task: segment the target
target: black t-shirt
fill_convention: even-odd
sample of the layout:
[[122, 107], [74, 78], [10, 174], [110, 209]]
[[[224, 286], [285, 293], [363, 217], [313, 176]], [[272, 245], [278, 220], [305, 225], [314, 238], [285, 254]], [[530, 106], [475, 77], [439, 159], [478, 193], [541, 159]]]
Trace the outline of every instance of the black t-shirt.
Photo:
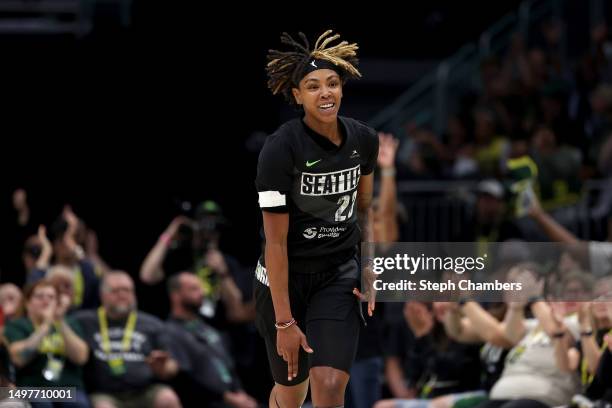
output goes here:
[[608, 402], [612, 402], [612, 354], [608, 348], [606, 347], [603, 352], [595, 375], [593, 381], [588, 388], [586, 393], [587, 397], [593, 400], [603, 400]]
[[143, 312], [138, 311], [135, 327], [128, 350], [124, 351], [122, 345], [127, 319], [117, 320], [108, 319], [108, 333], [110, 341], [110, 350], [111, 358], [118, 356], [122, 358], [125, 365], [125, 373], [118, 375], [113, 374], [108, 363], [109, 357], [103, 349], [97, 310], [78, 311], [75, 315], [76, 320], [80, 323], [84, 333], [84, 338], [91, 350], [90, 358], [84, 370], [86, 386], [89, 392], [96, 392], [111, 393], [142, 390], [156, 381], [153, 373], [145, 359], [153, 350], [161, 350], [170, 351], [173, 356], [177, 355], [171, 345], [171, 339], [162, 321], [155, 317]]
[[186, 373], [199, 385], [210, 391], [220, 394], [229, 390], [237, 390], [241, 388], [240, 382], [236, 373], [233, 359], [225, 345], [219, 332], [199, 319], [185, 320], [170, 317], [167, 321], [166, 325], [175, 344], [182, 349], [183, 353], [179, 354], [178, 361], [181, 370]]
[[[419, 338], [415, 338], [406, 322], [402, 320], [392, 329], [387, 348], [387, 356], [394, 356], [399, 358], [409, 386], [416, 388], [424, 397], [431, 398], [447, 394], [480, 389], [480, 375], [481, 367], [479, 359], [479, 345], [462, 344], [446, 338], [442, 328], [439, 324], [431, 333]], [[431, 385], [431, 391], [426, 392], [428, 383]]]
[[[612, 400], [612, 384], [610, 381], [612, 374], [612, 356], [607, 347], [605, 347], [602, 354], [596, 373], [593, 377], [593, 381], [587, 386], [585, 395], [594, 400], [603, 399], [607, 398]], [[582, 348], [581, 340], [578, 340], [575, 345], [576, 349], [580, 351], [580, 363], [577, 368], [577, 372], [582, 378], [585, 374], [583, 371], [583, 365], [585, 357]], [[604, 341], [604, 336], [611, 330], [607, 328], [605, 329], [599, 329], [595, 334], [595, 340], [598, 345], [602, 345]]]
[[404, 370], [404, 374], [407, 374], [409, 353], [413, 346], [415, 341], [415, 337], [404, 319], [390, 323], [388, 335], [385, 339], [384, 349], [386, 357], [394, 357], [398, 359], [403, 370]]
[[336, 146], [326, 138], [309, 129], [301, 119], [294, 119], [284, 124], [274, 133], [268, 137], [259, 157], [256, 186], [259, 196], [259, 205], [263, 211], [289, 213], [290, 222], [287, 240], [289, 258], [305, 258], [333, 254], [354, 248], [360, 241], [360, 233], [354, 209], [360, 175], [370, 174], [375, 167], [378, 153], [378, 137], [373, 129], [354, 119], [339, 117], [339, 126], [343, 135], [341, 146]]
[[482, 368], [481, 383], [484, 390], [489, 391], [501, 376], [505, 363], [505, 359], [510, 349], [505, 349], [495, 346], [489, 343], [485, 343], [481, 348], [480, 353]]

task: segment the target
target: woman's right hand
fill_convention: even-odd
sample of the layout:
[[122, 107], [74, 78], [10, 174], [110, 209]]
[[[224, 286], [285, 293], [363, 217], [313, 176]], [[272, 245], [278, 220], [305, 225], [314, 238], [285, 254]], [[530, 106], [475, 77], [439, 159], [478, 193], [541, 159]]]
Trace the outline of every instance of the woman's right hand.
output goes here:
[[46, 228], [44, 225], [40, 225], [38, 229], [37, 235], [41, 245], [41, 250], [42, 248], [41, 254], [44, 253], [48, 253], [50, 258], [51, 254], [52, 256], [53, 249], [52, 245], [47, 236], [46, 232]]
[[296, 323], [285, 329], [277, 329], [277, 353], [288, 363], [288, 380], [290, 381], [297, 377], [298, 369], [298, 363], [299, 351], [300, 345], [307, 353], [313, 353], [312, 349], [307, 342], [306, 337]]

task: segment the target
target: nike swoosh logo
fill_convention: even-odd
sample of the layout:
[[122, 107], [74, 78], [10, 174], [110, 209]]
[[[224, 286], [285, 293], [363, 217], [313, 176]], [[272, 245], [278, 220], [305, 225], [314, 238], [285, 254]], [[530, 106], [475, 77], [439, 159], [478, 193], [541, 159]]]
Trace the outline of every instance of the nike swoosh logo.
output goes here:
[[306, 167], [311, 167], [321, 161], [323, 159], [320, 159], [312, 162], [308, 161], [306, 163]]

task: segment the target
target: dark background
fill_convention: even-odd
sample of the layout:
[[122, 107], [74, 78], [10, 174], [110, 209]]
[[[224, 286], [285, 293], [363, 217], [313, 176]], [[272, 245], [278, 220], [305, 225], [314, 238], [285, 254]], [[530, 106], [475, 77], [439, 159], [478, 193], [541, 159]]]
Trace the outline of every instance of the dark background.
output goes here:
[[[516, 9], [519, 1], [494, 1], [467, 8], [465, 2], [425, 2], [351, 4], [303, 2], [289, 10], [285, 3], [246, 7], [231, 1], [224, 7], [173, 1], [157, 2], [145, 0], [133, 2], [133, 22], [129, 29], [120, 28], [111, 13], [98, 15], [93, 32], [80, 40], [69, 36], [20, 36], [0, 37], [0, 116], [1, 226], [12, 224], [11, 193], [17, 187], [26, 188], [33, 213], [46, 224], [58, 216], [63, 205], [70, 202], [76, 213], [98, 232], [101, 254], [112, 266], [136, 274], [145, 254], [179, 209], [177, 203], [183, 200], [196, 202], [210, 198], [218, 201], [232, 224], [225, 232], [222, 247], [246, 265], [253, 265], [258, 255], [259, 212], [253, 184], [257, 155], [246, 150], [245, 141], [255, 131], [272, 132], [285, 118], [284, 102], [268, 93], [264, 69], [266, 49], [278, 46], [281, 31], [304, 31], [311, 38], [328, 28], [339, 31], [346, 40], [359, 42], [361, 60], [418, 61], [434, 62], [449, 55], [467, 41], [475, 41], [480, 32], [510, 10]], [[344, 114], [350, 114], [350, 100], [366, 99], [375, 93], [391, 102], [406, 86], [367, 83], [368, 72], [364, 72], [364, 81], [347, 86]], [[7, 253], [1, 257], [2, 280], [16, 280], [18, 272], [6, 264]]]

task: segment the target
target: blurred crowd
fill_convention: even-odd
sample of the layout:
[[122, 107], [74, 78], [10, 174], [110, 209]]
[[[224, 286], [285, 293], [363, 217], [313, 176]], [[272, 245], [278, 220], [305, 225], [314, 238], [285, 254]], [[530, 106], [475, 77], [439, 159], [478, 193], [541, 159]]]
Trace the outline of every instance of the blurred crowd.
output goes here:
[[[463, 408], [585, 406], [612, 404], [612, 240], [584, 240], [552, 216], [550, 211], [579, 203], [585, 180], [612, 178], [612, 47], [605, 24], [592, 29], [590, 49], [578, 61], [565, 61], [559, 47], [560, 26], [553, 22], [544, 26], [543, 44], [528, 47], [518, 33], [505, 54], [481, 61], [481, 87], [464, 94], [443, 135], [407, 124], [407, 141], [380, 132], [376, 198], [373, 205], [373, 240], [381, 245], [403, 240], [402, 225], [418, 221], [406, 216], [404, 198], [398, 192], [398, 182], [409, 180], [473, 180], [475, 184], [472, 216], [449, 241], [526, 243], [534, 240], [518, 221], [527, 219], [540, 235], [564, 247], [555, 264], [544, 267], [523, 258], [504, 267], [506, 279], [521, 282], [527, 288], [520, 297], [501, 302], [483, 302], [468, 293], [453, 302], [380, 303], [362, 332], [345, 405], [358, 408], [415, 407]], [[68, 205], [49, 226], [39, 225], [30, 210], [27, 190], [13, 191], [15, 251], [1, 255], [18, 259], [24, 272], [22, 282], [0, 284], [2, 340], [0, 374], [2, 386], [77, 387], [74, 406], [103, 408], [199, 406], [249, 408], [266, 405], [272, 383], [266, 364], [265, 349], [253, 326], [252, 270], [219, 248], [221, 226], [227, 222], [218, 203], [206, 200], [189, 216], [181, 215], [170, 221], [136, 271], [118, 271], [99, 254], [96, 234]], [[163, 314], [140, 309], [134, 286], [164, 287], [164, 295], [155, 300]], [[596, 204], [601, 220], [611, 220], [612, 189], [602, 191]], [[64, 406], [59, 403], [32, 403], [36, 406]], [[603, 227], [612, 239], [612, 222]]]
[[507, 161], [528, 156], [532, 165], [532, 177], [544, 208], [549, 209], [574, 203], [578, 200], [583, 182], [591, 178], [608, 178], [612, 167], [612, 82], [612, 49], [607, 26], [602, 23], [592, 29], [588, 50], [575, 61], [566, 59], [561, 42], [563, 23], [553, 20], [543, 25], [540, 40], [528, 45], [519, 32], [513, 36], [508, 49], [502, 55], [491, 55], [480, 61], [480, 79], [477, 85], [452, 96], [458, 100], [451, 112], [444, 134], [436, 134], [429, 129], [417, 128], [406, 117], [406, 132], [411, 143], [403, 143], [398, 154], [398, 179], [403, 180], [455, 180], [495, 178], [506, 184], [526, 174], [518, 175]]
[[[4, 385], [39, 387], [77, 387], [76, 399], [66, 406], [90, 406], [106, 408], [135, 407], [225, 406], [255, 408], [258, 401], [246, 392], [237, 371], [245, 369], [236, 360], [244, 361], [255, 353], [254, 330], [249, 327], [254, 315], [252, 302], [242, 297], [250, 288], [242, 266], [232, 257], [221, 252], [218, 246], [220, 225], [225, 221], [218, 203], [208, 200], [199, 205], [192, 218], [177, 216], [163, 232], [142, 263], [140, 273], [129, 273], [111, 268], [97, 252], [97, 235], [67, 205], [49, 228], [34, 225], [26, 191], [19, 189], [12, 194], [17, 234], [22, 240], [21, 262], [25, 272], [22, 288], [11, 282], [0, 285], [0, 305], [3, 333], [1, 376]], [[155, 312], [164, 316], [163, 320], [138, 308], [134, 279], [141, 284], [163, 286], [166, 293]], [[34, 402], [32, 406], [54, 406], [53, 403]]]

